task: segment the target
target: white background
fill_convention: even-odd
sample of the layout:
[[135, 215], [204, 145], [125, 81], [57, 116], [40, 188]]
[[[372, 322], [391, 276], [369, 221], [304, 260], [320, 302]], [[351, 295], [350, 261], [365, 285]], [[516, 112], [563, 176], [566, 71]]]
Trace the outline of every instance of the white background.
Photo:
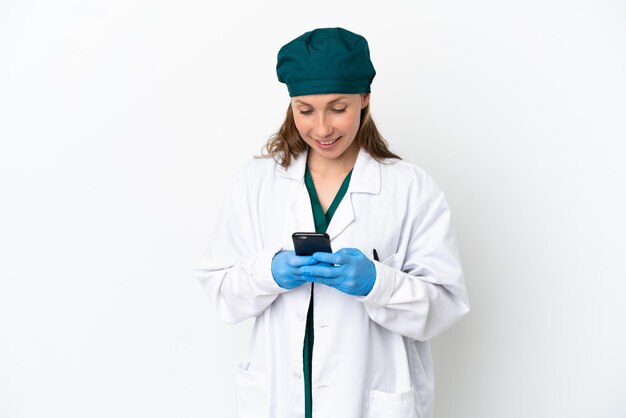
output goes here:
[[626, 172], [624, 144], [626, 137], [626, 4], [622, 1], [578, 0], [365, 2], [359, 1], [272, 2], [142, 1], [0, 0], [0, 418], [232, 417], [234, 369], [247, 350], [251, 321], [233, 327], [220, 323], [194, 275], [224, 195], [224, 181], [235, 167], [255, 155], [281, 122], [290, 99], [285, 86], [275, 79], [276, 54], [281, 45], [313, 28], [341, 26], [367, 37], [377, 74], [372, 85], [372, 115], [394, 152], [426, 169], [447, 193], [458, 238], [473, 310], [462, 321], [432, 342], [437, 382], [436, 418], [626, 417], [626, 244]]

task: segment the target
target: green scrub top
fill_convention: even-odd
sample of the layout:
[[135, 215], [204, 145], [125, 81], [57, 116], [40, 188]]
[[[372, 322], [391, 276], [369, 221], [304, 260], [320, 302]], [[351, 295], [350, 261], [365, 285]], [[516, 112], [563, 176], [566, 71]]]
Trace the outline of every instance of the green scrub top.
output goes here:
[[[311, 203], [315, 227], [315, 232], [322, 233], [326, 231], [337, 208], [348, 188], [352, 172], [352, 169], [346, 176], [326, 213], [324, 213], [318, 198], [309, 169], [307, 164], [305, 171], [305, 182]], [[314, 339], [313, 316], [313, 307], [314, 285], [312, 282], [311, 287], [311, 298], [307, 315], [306, 328], [304, 340], [303, 354], [305, 393], [305, 418], [312, 418], [312, 402], [311, 379], [312, 357]]]

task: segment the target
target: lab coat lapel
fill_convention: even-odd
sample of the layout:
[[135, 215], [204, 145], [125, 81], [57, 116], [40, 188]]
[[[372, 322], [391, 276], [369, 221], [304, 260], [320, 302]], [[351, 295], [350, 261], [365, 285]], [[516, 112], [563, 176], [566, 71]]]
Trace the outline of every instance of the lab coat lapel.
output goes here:
[[331, 241], [341, 234], [355, 219], [355, 209], [353, 203], [353, 193], [367, 193], [378, 194], [380, 190], [380, 170], [379, 163], [374, 159], [370, 155], [364, 148], [360, 148], [352, 173], [346, 194], [341, 201], [329, 224], [327, 231], [331, 239]]
[[291, 203], [291, 220], [292, 228], [291, 232], [315, 232], [315, 227], [311, 204], [311, 203], [306, 184], [302, 181], [297, 190], [295, 197]]
[[[363, 193], [378, 194], [380, 190], [380, 165], [364, 148], [360, 148], [346, 193], [336, 210], [330, 223], [327, 232], [332, 240], [341, 234], [355, 219], [355, 210], [352, 197], [352, 193]], [[288, 168], [284, 168], [280, 165], [276, 168], [281, 174], [298, 182], [295, 192], [288, 203], [289, 209], [285, 220], [282, 239], [284, 248], [294, 249], [291, 236], [293, 232], [314, 232], [315, 228], [310, 199], [304, 178], [308, 149], [294, 159]]]
[[283, 225], [284, 225], [282, 236], [282, 247], [288, 249], [293, 249], [292, 233], [297, 232], [315, 232], [315, 227], [310, 200], [304, 179], [308, 150], [293, 159], [289, 167], [284, 168], [280, 165], [276, 167], [280, 174], [293, 180], [298, 182], [294, 192], [290, 197], [288, 203], [288, 208]]
[[348, 190], [338, 206], [326, 231], [330, 237], [332, 242], [340, 233], [344, 231], [347, 226], [353, 222], [354, 218], [354, 211], [350, 191]]

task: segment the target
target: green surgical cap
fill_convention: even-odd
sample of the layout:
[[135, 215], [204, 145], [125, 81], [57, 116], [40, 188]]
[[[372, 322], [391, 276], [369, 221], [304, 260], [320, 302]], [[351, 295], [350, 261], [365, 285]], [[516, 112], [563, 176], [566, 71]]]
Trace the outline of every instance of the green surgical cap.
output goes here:
[[335, 93], [369, 93], [371, 83], [376, 73], [371, 60], [367, 40], [362, 36], [337, 26], [336, 28], [320, 28], [307, 32], [284, 45], [278, 52], [276, 70], [279, 81], [287, 85], [290, 97], [314, 94]]

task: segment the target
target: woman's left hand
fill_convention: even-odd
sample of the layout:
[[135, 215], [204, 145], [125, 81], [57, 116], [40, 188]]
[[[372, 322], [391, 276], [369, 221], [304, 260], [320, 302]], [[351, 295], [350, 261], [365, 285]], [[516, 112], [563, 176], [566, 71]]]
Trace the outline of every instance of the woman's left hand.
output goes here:
[[[312, 257], [322, 262], [316, 265], [303, 266], [300, 270], [302, 276], [306, 281], [321, 283], [335, 288], [345, 293], [356, 296], [366, 296], [370, 292], [374, 285], [376, 278], [376, 269], [374, 263], [357, 248], [342, 248], [334, 253], [318, 252], [314, 253]], [[335, 265], [326, 265], [322, 263], [330, 263]]]

